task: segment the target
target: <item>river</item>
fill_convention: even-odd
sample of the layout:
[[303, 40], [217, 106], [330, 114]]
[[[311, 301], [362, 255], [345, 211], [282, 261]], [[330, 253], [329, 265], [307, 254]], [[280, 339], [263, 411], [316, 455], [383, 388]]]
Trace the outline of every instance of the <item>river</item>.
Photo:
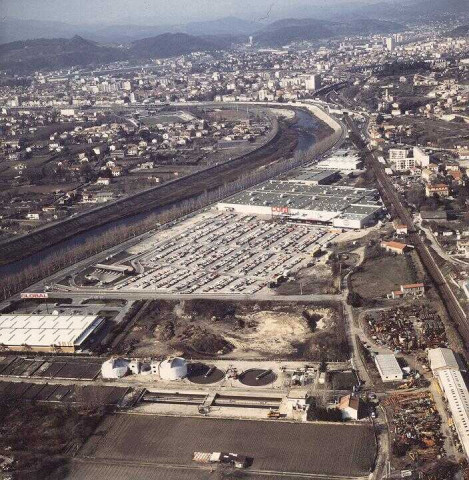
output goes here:
[[[154, 211], [149, 211], [123, 218], [92, 229], [64, 240], [56, 244], [37, 253], [6, 265], [0, 266], [0, 276], [19, 272], [23, 269], [35, 265], [62, 250], [74, 248], [78, 245], [84, 244], [90, 238], [123, 225], [131, 225], [145, 219], [154, 214]], [[298, 134], [298, 140], [296, 152], [305, 152], [315, 143], [314, 134], [314, 130], [317, 126], [317, 119], [307, 111], [296, 109], [297, 118], [297, 122], [292, 128], [296, 130]]]

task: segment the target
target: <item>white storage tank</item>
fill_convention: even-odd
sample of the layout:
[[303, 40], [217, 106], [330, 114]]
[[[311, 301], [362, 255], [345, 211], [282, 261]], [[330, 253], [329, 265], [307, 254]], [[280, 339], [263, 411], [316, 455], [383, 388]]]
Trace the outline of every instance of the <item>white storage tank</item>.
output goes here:
[[159, 376], [164, 380], [176, 380], [181, 379], [187, 376], [187, 363], [185, 359], [180, 357], [173, 357], [164, 360], [160, 363], [159, 368]]
[[102, 377], [106, 379], [115, 379], [124, 377], [128, 372], [128, 362], [123, 359], [118, 358], [114, 359], [110, 359], [106, 361], [102, 364], [101, 371]]

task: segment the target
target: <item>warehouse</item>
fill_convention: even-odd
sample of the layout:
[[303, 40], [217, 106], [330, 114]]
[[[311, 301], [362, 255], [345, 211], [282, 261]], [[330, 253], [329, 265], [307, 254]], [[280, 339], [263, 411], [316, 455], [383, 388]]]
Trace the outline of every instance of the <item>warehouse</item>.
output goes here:
[[453, 423], [458, 435], [460, 441], [466, 455], [469, 456], [469, 392], [460, 371], [449, 368], [436, 371], [436, 375], [447, 400], [449, 409], [452, 415]]
[[18, 351], [55, 352], [73, 353], [80, 349], [88, 338], [103, 324], [104, 320], [99, 317], [91, 315], [0, 315], [0, 344], [4, 349]]
[[403, 380], [403, 373], [401, 368], [394, 355], [392, 354], [381, 354], [375, 356], [375, 363], [379, 373], [383, 382], [399, 381]]
[[436, 376], [437, 371], [444, 369], [465, 370], [465, 369], [462, 363], [454, 353], [451, 349], [445, 348], [436, 348], [428, 350], [428, 358], [432, 372]]
[[309, 184], [300, 180], [270, 180], [233, 196], [218, 204], [218, 209], [222, 211], [233, 211], [238, 213], [271, 217], [280, 217], [305, 222], [331, 225], [337, 228], [360, 229], [374, 224], [379, 216], [384, 210], [377, 190], [360, 188]]
[[321, 161], [316, 166], [321, 169], [334, 169], [342, 171], [347, 171], [349, 172], [359, 170], [362, 166], [362, 162], [359, 156], [353, 152], [342, 150], [338, 150], [335, 155]]
[[454, 427], [457, 433], [465, 454], [469, 457], [469, 392], [466, 384], [461, 372], [465, 372], [466, 369], [460, 358], [451, 350], [447, 348], [436, 348], [428, 350], [428, 358], [432, 372], [437, 379], [448, 403], [449, 410], [451, 413]]
[[341, 174], [336, 170], [321, 170], [314, 168], [304, 168], [295, 173], [295, 180], [288, 180], [294, 183], [300, 180], [302, 184], [309, 185], [328, 185], [333, 183], [339, 179]]

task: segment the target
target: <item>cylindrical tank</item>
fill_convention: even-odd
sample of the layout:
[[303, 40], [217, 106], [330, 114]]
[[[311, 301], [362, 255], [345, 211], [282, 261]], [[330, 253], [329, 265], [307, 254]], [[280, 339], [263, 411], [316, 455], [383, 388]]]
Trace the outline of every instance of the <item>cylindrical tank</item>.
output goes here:
[[185, 359], [180, 357], [174, 357], [163, 360], [160, 364], [159, 367], [159, 374], [162, 380], [176, 380], [181, 379], [187, 376], [187, 363]]
[[114, 379], [121, 378], [127, 374], [128, 370], [128, 363], [126, 360], [117, 358], [118, 359], [110, 359], [106, 361], [102, 364], [101, 371], [102, 377], [108, 379]]

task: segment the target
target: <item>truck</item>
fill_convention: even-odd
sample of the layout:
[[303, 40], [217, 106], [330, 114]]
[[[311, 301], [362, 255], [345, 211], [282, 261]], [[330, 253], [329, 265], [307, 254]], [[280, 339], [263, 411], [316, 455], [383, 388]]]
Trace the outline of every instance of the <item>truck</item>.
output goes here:
[[248, 467], [248, 457], [235, 453], [213, 452], [194, 452], [193, 457], [193, 461], [198, 463], [202, 463], [209, 464], [218, 463], [232, 466], [239, 469]]

